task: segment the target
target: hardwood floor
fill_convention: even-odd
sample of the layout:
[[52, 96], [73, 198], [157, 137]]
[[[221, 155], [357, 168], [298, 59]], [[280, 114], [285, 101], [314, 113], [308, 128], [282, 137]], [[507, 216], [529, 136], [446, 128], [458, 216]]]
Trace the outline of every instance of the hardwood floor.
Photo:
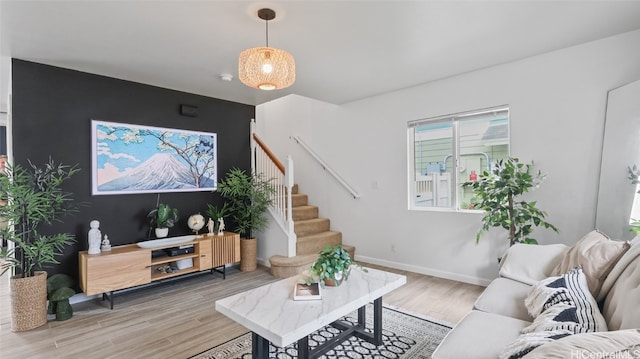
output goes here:
[[[215, 311], [214, 302], [218, 299], [276, 280], [265, 267], [258, 267], [257, 271], [245, 273], [233, 267], [227, 269], [227, 279], [223, 281], [220, 274], [203, 275], [116, 296], [114, 310], [109, 310], [107, 302], [96, 300], [74, 304], [74, 316], [65, 322], [49, 321], [47, 325], [30, 331], [15, 333], [11, 332], [7, 275], [0, 277], [0, 358], [66, 358], [188, 358], [247, 332], [245, 328]], [[484, 288], [477, 286], [419, 274], [364, 264], [364, 266], [379, 268], [407, 275], [407, 284], [383, 297], [384, 303], [452, 323], [458, 322], [472, 307], [474, 302]]]

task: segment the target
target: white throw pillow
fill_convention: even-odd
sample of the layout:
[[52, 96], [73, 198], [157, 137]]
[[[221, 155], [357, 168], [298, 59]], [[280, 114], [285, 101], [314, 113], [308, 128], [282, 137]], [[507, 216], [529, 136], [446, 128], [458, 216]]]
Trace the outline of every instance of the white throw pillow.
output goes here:
[[616, 263], [630, 247], [629, 242], [612, 240], [605, 234], [597, 230], [594, 230], [587, 234], [568, 250], [559, 264], [550, 274], [556, 276], [562, 274], [577, 266], [582, 266], [584, 272], [592, 295], [597, 298], [600, 297], [600, 290], [603, 283]]
[[578, 333], [601, 331], [606, 331], [607, 327], [605, 319], [599, 310], [598, 306], [589, 289], [585, 275], [580, 267], [576, 267], [565, 274], [560, 276], [547, 278], [532, 287], [528, 296], [525, 300], [525, 305], [531, 316], [535, 318], [534, 322], [528, 327], [523, 329], [523, 333], [543, 330], [566, 329]]
[[516, 359], [520, 358], [546, 343], [575, 334], [608, 330], [606, 322], [599, 310], [596, 302], [589, 289], [585, 275], [580, 267], [576, 267], [565, 274], [545, 279], [537, 283], [532, 287], [528, 296], [525, 300], [525, 305], [531, 316], [535, 318], [532, 324], [524, 328], [521, 335], [517, 339], [504, 349], [500, 356], [501, 359]]
[[569, 247], [563, 244], [538, 245], [522, 244], [513, 244], [506, 252], [501, 261], [499, 274], [500, 276], [531, 285], [550, 276], [552, 271], [562, 259]]

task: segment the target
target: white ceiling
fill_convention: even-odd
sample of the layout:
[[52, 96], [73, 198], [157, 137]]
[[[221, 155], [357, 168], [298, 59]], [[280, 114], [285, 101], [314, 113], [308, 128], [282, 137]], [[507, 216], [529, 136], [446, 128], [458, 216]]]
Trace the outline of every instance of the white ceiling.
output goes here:
[[[13, 57], [254, 105], [293, 93], [337, 104], [348, 102], [618, 34], [640, 28], [640, 1], [273, 1], [269, 2], [251, 1], [56, 1], [0, 0], [1, 103], [5, 109], [9, 58]], [[249, 88], [237, 81], [237, 55], [245, 48], [265, 45], [265, 25], [255, 14], [261, 7], [270, 7], [277, 11], [277, 18], [269, 23], [269, 45], [290, 51], [296, 59], [297, 81], [290, 88], [268, 92]], [[233, 82], [224, 82], [218, 76], [230, 72], [234, 77]]]

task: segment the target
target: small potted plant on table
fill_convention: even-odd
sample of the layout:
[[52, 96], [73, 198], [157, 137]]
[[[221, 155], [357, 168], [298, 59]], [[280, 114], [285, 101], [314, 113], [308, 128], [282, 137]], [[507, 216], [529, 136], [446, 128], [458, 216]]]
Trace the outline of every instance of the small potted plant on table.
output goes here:
[[350, 274], [352, 265], [359, 265], [354, 262], [347, 251], [340, 245], [335, 246], [328, 246], [318, 254], [318, 258], [311, 267], [309, 271], [309, 278], [304, 282], [308, 283], [317, 281], [323, 286], [339, 286], [343, 280], [347, 280]]
[[178, 220], [180, 216], [178, 209], [172, 208], [168, 205], [161, 203], [159, 203], [157, 207], [148, 213], [147, 217], [150, 219], [150, 223], [153, 228], [155, 225], [155, 233], [157, 238], [162, 238], [167, 237], [169, 228], [173, 227]]

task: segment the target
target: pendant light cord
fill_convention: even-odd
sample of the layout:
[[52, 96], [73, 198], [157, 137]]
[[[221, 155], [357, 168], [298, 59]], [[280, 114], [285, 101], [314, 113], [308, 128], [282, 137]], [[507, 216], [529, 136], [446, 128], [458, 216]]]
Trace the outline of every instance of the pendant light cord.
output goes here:
[[266, 32], [266, 47], [269, 47], [268, 40], [268, 21], [270, 20], [265, 20]]

